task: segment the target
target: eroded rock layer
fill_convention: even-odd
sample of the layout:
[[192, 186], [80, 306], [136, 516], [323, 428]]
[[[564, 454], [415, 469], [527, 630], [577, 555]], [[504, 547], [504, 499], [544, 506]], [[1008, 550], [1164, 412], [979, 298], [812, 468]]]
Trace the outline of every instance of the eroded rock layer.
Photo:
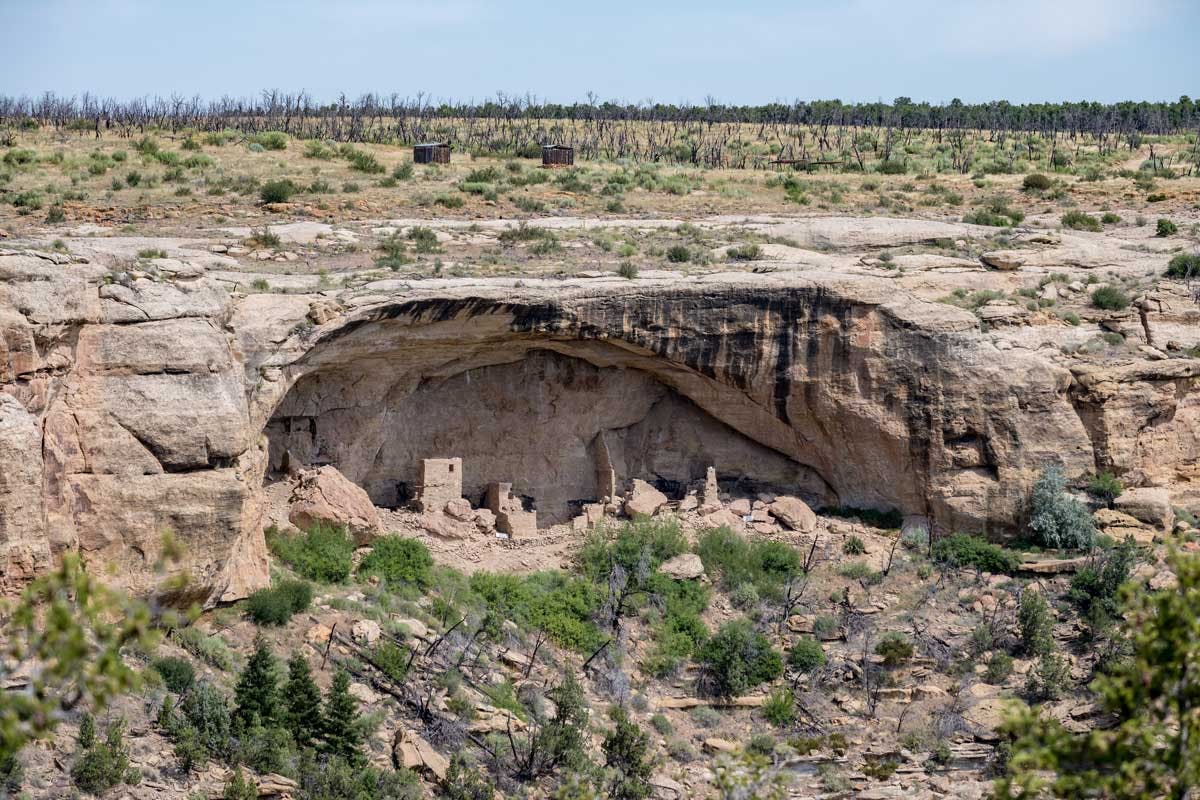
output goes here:
[[5, 584], [15, 586], [70, 547], [136, 590], [152, 585], [164, 530], [171, 529], [185, 547], [184, 568], [209, 600], [239, 597], [268, 579], [261, 520], [264, 474], [289, 462], [333, 464], [385, 506], [403, 500], [420, 458], [461, 456], [470, 493], [492, 480], [510, 481], [552, 521], [601, 491], [596, 464], [609, 464], [620, 483], [639, 478], [663, 485], [702, 479], [704, 466], [827, 504], [883, 508], [927, 516], [943, 527], [1003, 535], [1020, 525], [1025, 491], [1041, 467], [1054, 461], [1076, 476], [1101, 467], [1191, 497], [1200, 442], [1195, 359], [1072, 369], [1038, 350], [996, 348], [970, 312], [905, 296], [885, 281], [821, 272], [711, 275], [693, 280], [461, 281], [381, 282], [351, 296], [232, 295], [200, 271], [167, 282], [141, 278], [114, 283], [105, 268], [41, 254], [6, 253], [0, 261], [0, 533]]

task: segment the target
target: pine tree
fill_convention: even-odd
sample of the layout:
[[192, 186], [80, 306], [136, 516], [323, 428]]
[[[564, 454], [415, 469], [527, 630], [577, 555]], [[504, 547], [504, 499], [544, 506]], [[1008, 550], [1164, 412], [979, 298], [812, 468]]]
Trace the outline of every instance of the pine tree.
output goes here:
[[324, 729], [323, 733], [324, 749], [327, 753], [341, 756], [352, 762], [361, 762], [362, 756], [360, 749], [362, 743], [358, 723], [359, 717], [358, 702], [349, 692], [349, 678], [345, 671], [339, 670], [334, 676], [331, 686], [326, 696], [324, 710]]
[[299, 652], [293, 652], [288, 662], [288, 679], [285, 686], [284, 699], [287, 709], [287, 720], [289, 728], [297, 744], [303, 747], [311, 746], [321, 735], [323, 728], [320, 693], [312, 678], [307, 661]]
[[240, 676], [235, 691], [236, 706], [233, 718], [235, 725], [243, 731], [259, 725], [269, 727], [281, 721], [277, 663], [265, 638], [260, 636], [256, 639], [254, 652]]
[[608, 796], [614, 800], [644, 800], [651, 794], [652, 788], [650, 782], [653, 766], [648, 756], [649, 739], [636, 723], [630, 720], [625, 710], [618, 707], [614, 712], [613, 717], [616, 724], [614, 730], [606, 734], [602, 747], [605, 757], [605, 766], [613, 771], [608, 784]]

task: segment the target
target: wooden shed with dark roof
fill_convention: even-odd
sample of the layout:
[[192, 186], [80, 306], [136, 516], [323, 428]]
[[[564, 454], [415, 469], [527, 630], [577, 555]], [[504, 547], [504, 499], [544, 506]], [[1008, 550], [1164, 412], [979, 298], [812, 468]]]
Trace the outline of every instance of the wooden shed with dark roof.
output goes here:
[[419, 164], [450, 164], [451, 145], [443, 142], [420, 143], [413, 147], [413, 162]]
[[542, 150], [543, 167], [570, 166], [574, 164], [574, 151], [572, 146], [557, 144], [552, 145], [543, 145]]

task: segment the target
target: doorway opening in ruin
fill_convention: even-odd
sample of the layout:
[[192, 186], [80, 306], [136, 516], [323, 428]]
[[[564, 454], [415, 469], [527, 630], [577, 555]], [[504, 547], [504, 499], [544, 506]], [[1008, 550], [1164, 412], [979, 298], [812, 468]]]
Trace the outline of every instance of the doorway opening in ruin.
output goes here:
[[722, 480], [745, 492], [766, 491], [795, 494], [820, 504], [831, 499], [826, 483], [814, 470], [734, 430], [643, 370], [601, 366], [551, 349], [524, 349], [516, 359], [434, 376], [388, 373], [376, 360], [326, 365], [300, 378], [280, 404], [266, 427], [270, 449], [268, 480], [301, 466], [330, 464], [366, 490], [376, 505], [393, 508], [408, 505], [419, 492], [424, 459], [461, 459], [462, 495], [479, 507], [491, 482], [508, 482], [527, 510], [536, 510], [541, 527], [568, 521], [583, 505], [623, 491], [633, 477], [645, 480], [673, 498], [680, 498], [690, 484], [703, 480], [707, 467], [715, 466]]

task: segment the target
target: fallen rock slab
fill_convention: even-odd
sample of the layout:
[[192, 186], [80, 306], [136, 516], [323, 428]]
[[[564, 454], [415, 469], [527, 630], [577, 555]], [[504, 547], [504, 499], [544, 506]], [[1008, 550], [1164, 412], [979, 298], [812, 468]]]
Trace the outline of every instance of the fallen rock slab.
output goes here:
[[369, 544], [379, 533], [381, 528], [377, 510], [364, 490], [347, 479], [334, 466], [324, 466], [319, 468], [302, 471], [290, 499], [289, 522], [301, 529], [307, 529], [319, 524], [324, 524], [345, 527], [358, 545]]

